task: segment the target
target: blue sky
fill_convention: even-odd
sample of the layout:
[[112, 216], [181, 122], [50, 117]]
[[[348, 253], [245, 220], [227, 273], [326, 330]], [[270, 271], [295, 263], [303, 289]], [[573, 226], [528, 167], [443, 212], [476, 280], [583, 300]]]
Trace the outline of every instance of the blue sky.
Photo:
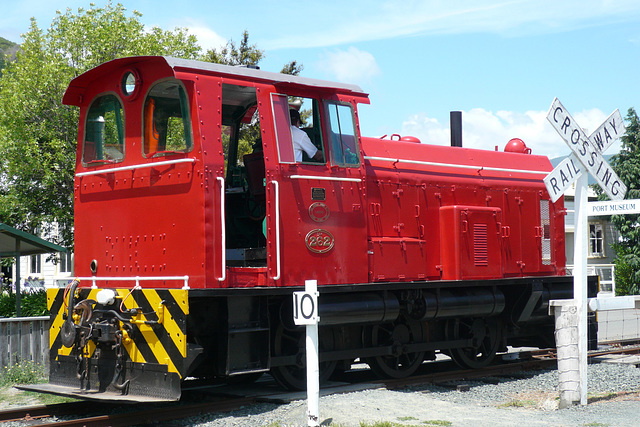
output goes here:
[[[251, 41], [267, 53], [261, 69], [277, 71], [287, 62], [296, 59], [304, 65], [303, 76], [359, 84], [370, 96], [372, 105], [361, 107], [361, 123], [364, 136], [378, 136], [395, 133], [416, 136], [426, 143], [449, 144], [449, 111], [463, 110], [463, 144], [468, 147], [489, 149], [502, 148], [510, 138], [521, 137], [535, 153], [554, 157], [568, 153], [569, 149], [546, 121], [545, 117], [554, 97], [558, 97], [583, 128], [593, 131], [617, 107], [625, 117], [628, 107], [640, 108], [640, 3], [636, 0], [525, 0], [503, 1], [469, 0], [377, 1], [373, 0], [300, 2], [267, 0], [256, 1], [122, 0], [129, 13], [134, 10], [141, 12], [143, 24], [168, 29], [185, 26], [207, 48], [219, 46], [229, 39], [239, 40], [244, 29], [249, 31]], [[0, 0], [4, 14], [0, 18], [0, 36], [16, 42], [21, 42], [20, 35], [28, 30], [31, 17], [35, 17], [40, 28], [48, 29], [57, 10], [89, 8], [89, 1], [25, 0], [20, 2]], [[615, 145], [607, 153], [616, 152]]]

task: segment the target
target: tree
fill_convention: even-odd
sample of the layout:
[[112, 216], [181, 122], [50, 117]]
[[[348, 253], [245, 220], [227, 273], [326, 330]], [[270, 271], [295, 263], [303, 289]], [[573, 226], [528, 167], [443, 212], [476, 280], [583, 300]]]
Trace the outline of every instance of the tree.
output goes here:
[[[103, 7], [79, 8], [75, 14], [69, 9], [64, 13], [58, 11], [49, 29], [44, 33], [33, 19], [14, 61], [8, 63], [0, 80], [0, 190], [0, 221], [33, 234], [39, 234], [65, 247], [73, 247], [73, 190], [78, 114], [78, 108], [62, 105], [62, 97], [70, 81], [82, 73], [102, 63], [121, 57], [139, 55], [163, 55], [235, 65], [257, 65], [265, 53], [249, 43], [249, 33], [245, 30], [239, 47], [231, 40], [220, 50], [210, 50], [203, 54], [195, 36], [180, 28], [168, 31], [155, 27], [148, 31], [140, 21], [141, 13], [133, 11], [129, 17], [121, 4], [113, 5], [110, 1]], [[283, 72], [298, 74], [303, 68], [295, 60], [283, 66]]]
[[[79, 9], [75, 14], [69, 9], [64, 13], [58, 12], [51, 26], [45, 34], [33, 19], [15, 61], [8, 63], [0, 82], [0, 159], [4, 159], [0, 165], [0, 221], [32, 233], [39, 233], [67, 247], [71, 247], [73, 240], [73, 180], [76, 145], [78, 112], [76, 108], [62, 105], [62, 97], [71, 79], [104, 62], [120, 57], [134, 55], [169, 55], [192, 59], [197, 58], [201, 51], [196, 38], [183, 29], [164, 31], [156, 27], [148, 32], [139, 20], [141, 14], [135, 11], [128, 18], [122, 5], [109, 2], [102, 8]], [[59, 234], [46, 228], [57, 224]]]
[[[640, 215], [614, 215], [610, 219], [621, 235], [621, 241], [613, 245], [616, 256], [615, 265], [617, 294], [638, 294], [640, 281]], [[630, 107], [626, 117], [626, 134], [621, 138], [622, 146], [620, 152], [612, 158], [611, 163], [614, 170], [623, 182], [627, 185], [628, 189], [626, 199], [640, 199], [640, 120], [635, 110]]]
[[[249, 45], [249, 32], [245, 29], [239, 47], [231, 38], [225, 46], [219, 49], [212, 49], [207, 51], [201, 59], [205, 61], [224, 64], [234, 66], [243, 66], [258, 67], [258, 63], [265, 57], [264, 51], [257, 48], [257, 45]], [[237, 159], [242, 159], [245, 154], [251, 153], [253, 149], [252, 143], [261, 137], [256, 114], [250, 124], [243, 124], [240, 129]], [[303, 68], [297, 61], [293, 60], [283, 66], [280, 72], [284, 74], [295, 75], [299, 75]], [[229, 138], [225, 134], [222, 141], [225, 160], [228, 160], [229, 144]]]
[[230, 65], [235, 66], [239, 65], [252, 66], [256, 66], [264, 56], [264, 51], [257, 49], [256, 45], [249, 45], [249, 35], [247, 29], [243, 33], [242, 40], [238, 48], [232, 39], [227, 42], [226, 46], [219, 49], [212, 49], [207, 51], [202, 59], [205, 61]]

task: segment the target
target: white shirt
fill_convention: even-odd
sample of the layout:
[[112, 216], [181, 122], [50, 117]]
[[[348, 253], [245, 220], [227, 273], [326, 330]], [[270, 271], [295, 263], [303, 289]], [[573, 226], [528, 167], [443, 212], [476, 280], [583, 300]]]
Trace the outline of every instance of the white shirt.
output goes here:
[[302, 162], [303, 157], [302, 154], [303, 150], [311, 159], [316, 154], [318, 150], [313, 144], [305, 132], [295, 126], [292, 125], [291, 128], [293, 143], [294, 153], [296, 162]]

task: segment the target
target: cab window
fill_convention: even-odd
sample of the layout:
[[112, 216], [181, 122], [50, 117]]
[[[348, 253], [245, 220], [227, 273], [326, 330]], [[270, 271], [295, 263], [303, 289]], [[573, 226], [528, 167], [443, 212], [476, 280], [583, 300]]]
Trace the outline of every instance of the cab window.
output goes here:
[[[322, 141], [322, 134], [320, 126], [320, 113], [317, 99], [298, 97], [289, 97], [290, 120], [292, 128], [292, 132], [296, 132], [295, 128], [294, 118], [300, 118], [298, 129], [306, 134], [306, 139], [300, 132], [296, 137], [296, 133], [292, 133], [294, 148], [294, 152], [297, 162], [308, 163], [325, 163]], [[320, 153], [314, 158], [309, 154], [313, 153]], [[292, 112], [292, 109], [298, 113]]]
[[351, 105], [332, 102], [326, 102], [325, 106], [328, 118], [328, 134], [331, 163], [336, 166], [349, 167], [358, 167], [360, 164], [360, 159], [358, 143], [353, 110]]
[[123, 160], [124, 156], [124, 128], [123, 107], [116, 95], [108, 94], [99, 97], [92, 103], [86, 116], [85, 133], [83, 148], [82, 161], [85, 166], [119, 162]]
[[155, 85], [149, 92], [145, 101], [143, 122], [144, 132], [143, 154], [147, 157], [154, 157], [186, 152], [192, 149], [192, 137], [187, 95], [182, 85], [176, 80], [169, 80]]

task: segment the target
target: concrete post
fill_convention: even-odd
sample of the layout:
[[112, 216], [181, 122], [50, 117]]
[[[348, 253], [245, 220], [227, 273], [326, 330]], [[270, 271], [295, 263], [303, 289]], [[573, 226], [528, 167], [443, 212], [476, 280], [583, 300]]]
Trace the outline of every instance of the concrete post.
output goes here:
[[581, 403], [581, 376], [578, 339], [578, 308], [573, 300], [554, 300], [550, 302], [555, 316], [555, 335], [557, 350], [560, 400], [559, 405], [560, 410]]

